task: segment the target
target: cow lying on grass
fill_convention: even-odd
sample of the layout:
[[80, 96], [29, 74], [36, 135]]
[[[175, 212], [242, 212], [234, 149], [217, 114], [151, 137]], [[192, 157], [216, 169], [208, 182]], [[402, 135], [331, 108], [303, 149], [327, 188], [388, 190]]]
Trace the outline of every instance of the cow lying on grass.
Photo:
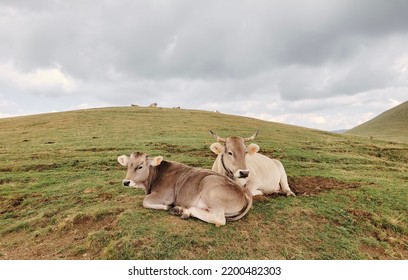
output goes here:
[[225, 225], [227, 221], [234, 221], [243, 217], [250, 210], [252, 203], [252, 197], [248, 190], [240, 186], [235, 182], [227, 177], [213, 171], [198, 168], [190, 167], [184, 164], [164, 160], [161, 156], [150, 159], [146, 153], [133, 152], [130, 157], [123, 155], [118, 157], [118, 162], [127, 168], [127, 173], [126, 177], [123, 181], [123, 185], [127, 187], [140, 188], [144, 189], [146, 195], [143, 201], [143, 207], [148, 208], [166, 210], [170, 210], [171, 214], [179, 215], [182, 219], [186, 219], [191, 216], [195, 217], [209, 223], [213, 223], [217, 225]]
[[214, 143], [209, 147], [214, 153], [218, 155], [213, 165], [212, 170], [225, 175], [237, 181], [241, 186], [245, 186], [254, 196], [257, 195], [277, 193], [281, 191], [288, 196], [296, 196], [289, 187], [286, 173], [283, 164], [278, 160], [269, 158], [259, 153], [259, 146], [255, 144], [251, 144], [246, 147], [245, 142], [254, 140], [258, 132], [249, 138], [235, 137], [222, 138], [210, 131], [219, 143]]

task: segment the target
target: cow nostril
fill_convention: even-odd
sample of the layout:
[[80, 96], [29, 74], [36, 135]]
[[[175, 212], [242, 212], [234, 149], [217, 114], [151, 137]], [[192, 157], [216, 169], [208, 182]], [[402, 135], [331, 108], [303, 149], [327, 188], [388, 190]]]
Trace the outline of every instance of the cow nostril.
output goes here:
[[124, 180], [123, 183], [124, 186], [129, 186], [130, 185], [130, 181], [128, 180]]
[[249, 174], [249, 171], [240, 171], [239, 174], [240, 174], [240, 178], [247, 178]]

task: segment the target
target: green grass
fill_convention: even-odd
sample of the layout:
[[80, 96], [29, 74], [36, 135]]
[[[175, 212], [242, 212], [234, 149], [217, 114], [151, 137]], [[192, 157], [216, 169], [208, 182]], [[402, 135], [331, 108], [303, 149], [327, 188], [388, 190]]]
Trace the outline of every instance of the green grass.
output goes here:
[[[172, 109], [130, 107], [94, 109], [5, 119], [0, 119], [0, 259], [408, 259], [408, 144], [330, 133], [252, 119], [200, 111]], [[249, 136], [259, 129], [259, 136], [254, 142], [260, 145], [263, 154], [282, 160], [290, 177], [319, 176], [361, 186], [354, 188], [324, 190], [322, 185], [318, 194], [288, 198], [282, 196], [266, 198], [255, 202], [249, 213], [241, 220], [219, 227], [194, 219], [182, 220], [163, 211], [142, 208], [144, 193], [140, 190], [123, 188], [120, 184], [126, 172], [116, 161], [118, 155], [141, 151], [200, 167], [210, 168], [215, 158], [208, 146], [215, 141], [207, 130], [211, 129], [222, 136], [236, 135]]]

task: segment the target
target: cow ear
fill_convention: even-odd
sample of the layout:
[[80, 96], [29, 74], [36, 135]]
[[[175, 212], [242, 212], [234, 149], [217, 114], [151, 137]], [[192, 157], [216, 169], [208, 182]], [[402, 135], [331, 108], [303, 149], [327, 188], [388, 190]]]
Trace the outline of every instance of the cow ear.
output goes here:
[[253, 144], [253, 143], [249, 145], [248, 144], [247, 150], [250, 155], [257, 153], [260, 149], [260, 148], [257, 144]]
[[215, 143], [213, 143], [210, 147], [211, 151], [218, 155], [219, 154], [223, 153], [224, 151], [225, 150], [223, 145], [217, 142]]
[[123, 166], [127, 166], [128, 164], [129, 158], [125, 155], [121, 155], [123, 156], [119, 156], [117, 159], [119, 163]]
[[150, 164], [152, 166], [156, 166], [160, 165], [163, 159], [163, 158], [162, 156], [158, 156], [153, 159], [152, 160]]

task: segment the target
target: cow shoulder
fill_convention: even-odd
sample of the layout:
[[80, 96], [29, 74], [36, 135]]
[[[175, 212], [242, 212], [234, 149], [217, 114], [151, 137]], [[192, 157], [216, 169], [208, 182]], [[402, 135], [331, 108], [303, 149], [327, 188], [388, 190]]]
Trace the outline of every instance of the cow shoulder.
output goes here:
[[[258, 153], [250, 154], [248, 153], [247, 157], [246, 155], [246, 160], [248, 167], [250, 171], [250, 177], [252, 178], [255, 176], [264, 176], [263, 173], [271, 168], [275, 168], [275, 163], [268, 157], [262, 154]], [[252, 177], [251, 175], [252, 172]]]

